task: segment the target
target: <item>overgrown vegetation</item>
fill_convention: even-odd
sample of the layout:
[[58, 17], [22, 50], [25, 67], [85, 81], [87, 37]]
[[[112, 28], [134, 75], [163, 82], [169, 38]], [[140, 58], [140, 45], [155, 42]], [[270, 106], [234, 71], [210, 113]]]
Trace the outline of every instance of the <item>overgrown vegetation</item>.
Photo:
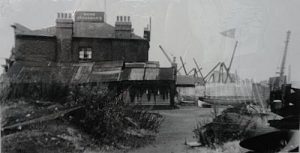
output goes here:
[[[66, 114], [62, 117], [56, 118], [54, 119], [65, 124], [69, 124], [76, 127], [82, 132], [87, 134], [93, 139], [95, 144], [102, 145], [111, 146], [119, 148], [126, 148], [139, 147], [146, 144], [153, 139], [163, 119], [161, 115], [149, 112], [145, 110], [136, 109], [134, 105], [130, 105], [124, 101], [123, 89], [116, 87], [110, 87], [106, 84], [73, 84], [73, 85], [45, 83], [33, 83], [29, 84], [15, 84], [8, 86], [1, 96], [1, 105], [10, 105], [15, 102], [22, 101], [27, 104], [21, 106], [26, 106], [31, 107], [30, 111], [25, 111], [22, 113], [11, 114], [4, 118], [5, 122], [5, 126], [7, 126], [38, 118], [46, 114], [56, 113], [61, 110], [68, 109], [80, 106], [80, 108]], [[33, 126], [21, 127], [22, 130], [40, 130], [41, 127]], [[47, 124], [48, 121], [41, 123], [38, 125]], [[12, 133], [10, 132], [6, 134], [6, 136]], [[11, 112], [9, 109], [5, 112]], [[19, 129], [14, 132], [19, 132], [20, 128]]]
[[123, 101], [123, 94], [122, 90], [116, 89], [109, 89], [105, 86], [101, 85], [91, 86], [87, 85], [87, 86], [79, 86], [72, 87], [71, 92], [70, 99], [72, 99], [73, 103], [72, 105], [84, 105], [86, 109], [79, 110], [78, 112], [74, 112], [71, 116], [73, 122], [87, 132], [94, 136], [101, 143], [107, 144], [111, 144], [115, 145], [119, 143], [123, 145], [133, 145], [137, 147], [143, 144], [138, 144], [140, 141], [131, 142], [127, 139], [134, 138], [138, 139], [140, 138], [150, 136], [154, 136], [152, 132], [156, 132], [163, 118], [158, 114], [151, 113], [146, 111], [135, 109], [135, 106], [129, 104]]

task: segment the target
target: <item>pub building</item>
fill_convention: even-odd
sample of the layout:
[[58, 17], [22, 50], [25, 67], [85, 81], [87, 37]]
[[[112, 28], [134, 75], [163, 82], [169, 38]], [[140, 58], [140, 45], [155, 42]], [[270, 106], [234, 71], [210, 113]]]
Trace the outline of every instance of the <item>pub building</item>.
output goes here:
[[126, 87], [124, 99], [129, 102], [134, 104], [149, 105], [174, 105], [175, 87], [176, 73], [174, 67], [161, 68], [158, 61], [148, 61], [151, 31], [150, 26], [145, 28], [143, 37], [134, 34], [131, 20], [129, 16], [117, 16], [116, 21], [114, 26], [105, 22], [105, 12], [77, 11], [73, 14], [69, 13], [57, 13], [56, 25], [51, 27], [36, 30], [32, 30], [22, 25], [17, 23], [13, 25], [15, 36], [15, 45], [12, 50], [11, 57], [7, 60], [6, 69], [6, 75], [11, 84], [31, 84], [39, 82], [47, 83], [54, 82], [64, 84], [91, 84], [106, 83]]

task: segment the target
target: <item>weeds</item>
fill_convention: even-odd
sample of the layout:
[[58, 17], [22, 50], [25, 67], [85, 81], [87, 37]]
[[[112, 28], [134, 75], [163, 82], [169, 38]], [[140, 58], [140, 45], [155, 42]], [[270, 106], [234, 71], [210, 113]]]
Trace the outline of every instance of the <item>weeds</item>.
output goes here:
[[[157, 114], [150, 113], [146, 111], [136, 110], [134, 107], [123, 101], [121, 91], [115, 88], [113, 89], [108, 89], [107, 87], [99, 86], [92, 87], [86, 86], [88, 87], [76, 87], [72, 88], [71, 93], [71, 97], [77, 105], [84, 105], [85, 109], [80, 112], [76, 112], [73, 116], [73, 122], [80, 127], [85, 131], [90, 134], [94, 136], [100, 143], [113, 145], [122, 144], [127, 141], [133, 136], [144, 136], [146, 135], [139, 130], [157, 131], [158, 128], [161, 122], [161, 116]], [[127, 132], [130, 130], [135, 132]]]
[[[135, 147], [139, 147], [151, 140], [155, 135], [162, 121], [162, 115], [151, 113], [143, 110], [139, 110], [125, 102], [122, 95], [123, 90], [117, 86], [110, 86], [107, 84], [68, 84], [36, 83], [30, 84], [11, 84], [8, 88], [7, 92], [1, 97], [6, 97], [4, 101], [10, 101], [24, 99], [29, 105], [36, 105], [38, 101], [49, 101], [53, 104], [58, 103], [64, 108], [76, 107], [77, 106], [82, 106], [82, 108], [73, 112], [62, 118], [65, 121], [74, 125], [95, 139], [98, 144], [118, 147], [122, 146]], [[40, 114], [42, 117], [43, 113]]]

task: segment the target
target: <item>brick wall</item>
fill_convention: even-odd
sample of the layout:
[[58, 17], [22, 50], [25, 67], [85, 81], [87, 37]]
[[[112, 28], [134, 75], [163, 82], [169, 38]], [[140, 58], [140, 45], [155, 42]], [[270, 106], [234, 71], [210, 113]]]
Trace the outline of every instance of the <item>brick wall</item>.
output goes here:
[[[56, 30], [57, 48], [57, 62], [71, 62], [72, 60], [72, 44], [73, 26], [73, 20], [70, 18], [58, 18], [56, 21]], [[64, 13], [60, 15], [63, 16], [68, 16], [68, 14]]]
[[15, 42], [15, 46], [16, 52], [15, 56], [17, 60], [36, 61], [54, 61], [56, 57], [56, 40], [53, 36], [53, 38], [49, 37], [38, 37], [22, 36], [17, 36]]
[[[128, 62], [144, 62], [148, 61], [149, 42], [145, 40], [104, 39], [80, 38], [74, 38], [71, 46], [65, 44], [71, 44], [71, 40], [67, 39], [62, 40], [54, 38], [48, 37], [44, 37], [18, 36], [16, 39], [16, 60], [37, 61], [52, 61], [61, 62], [61, 61], [68, 62], [79, 62], [79, 47], [91, 47], [93, 51], [92, 56], [92, 61], [111, 61], [124, 60]], [[65, 49], [65, 52], [61, 52], [61, 49]], [[66, 45], [58, 45], [61, 43]], [[61, 46], [62, 48], [58, 47]]]
[[78, 61], [79, 49], [81, 47], [91, 47], [93, 51], [92, 58], [93, 61], [103, 61], [124, 60], [130, 62], [143, 62], [148, 61], [148, 55], [149, 45], [148, 41], [142, 40], [133, 40], [111, 39], [97, 39], [79, 38], [75, 38], [77, 39], [73, 39], [73, 61]]

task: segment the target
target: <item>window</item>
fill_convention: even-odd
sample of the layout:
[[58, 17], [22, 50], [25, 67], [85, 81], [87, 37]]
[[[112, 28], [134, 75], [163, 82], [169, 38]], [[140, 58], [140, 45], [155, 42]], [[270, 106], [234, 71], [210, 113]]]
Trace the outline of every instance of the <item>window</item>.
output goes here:
[[86, 48], [83, 47], [79, 49], [79, 59], [82, 60], [91, 60], [92, 58], [92, 48], [84, 47]]

